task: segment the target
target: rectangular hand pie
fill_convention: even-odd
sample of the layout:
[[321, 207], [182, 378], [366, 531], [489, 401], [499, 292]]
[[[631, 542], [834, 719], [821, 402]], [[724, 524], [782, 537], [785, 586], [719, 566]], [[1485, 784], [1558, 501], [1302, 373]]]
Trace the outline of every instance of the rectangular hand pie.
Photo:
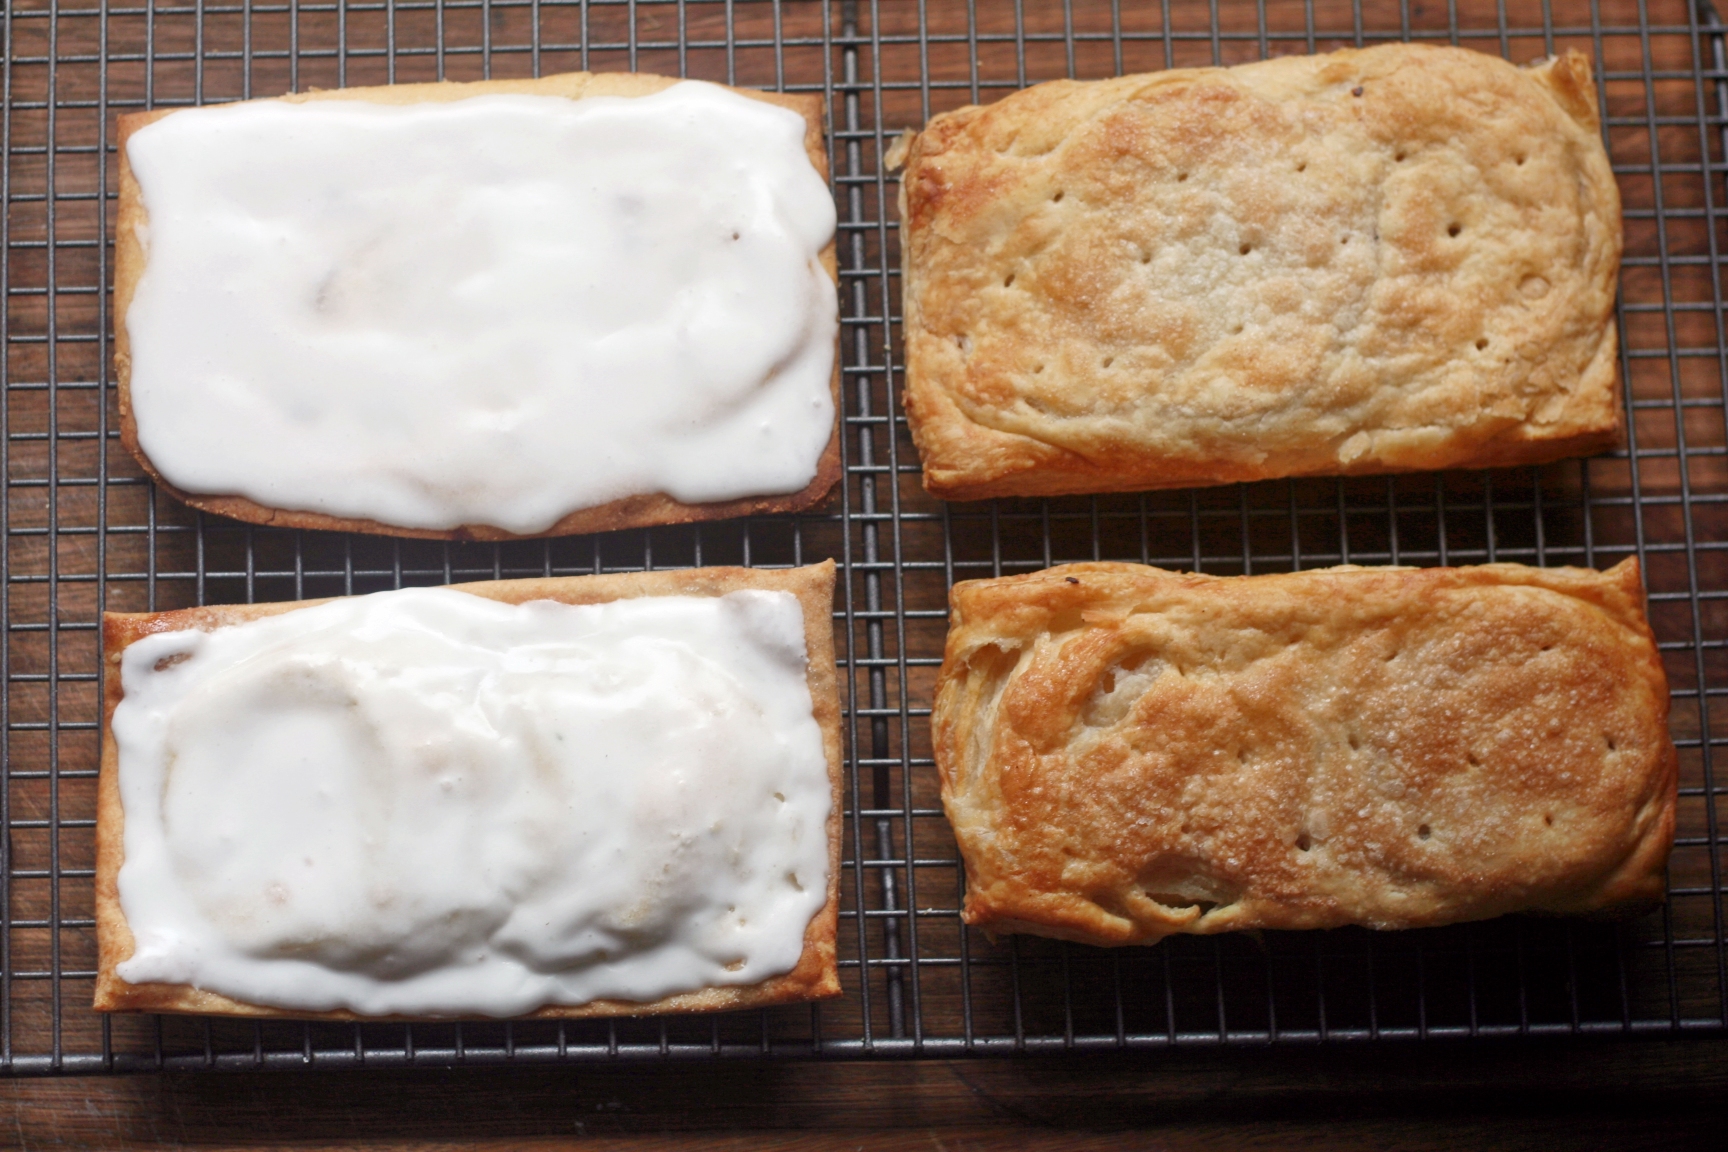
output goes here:
[[493, 582], [297, 603], [212, 607], [104, 617], [105, 718], [98, 796], [96, 1009], [326, 1019], [513, 1017], [565, 1018], [740, 1009], [835, 995], [842, 767], [832, 634], [833, 563], [785, 571], [723, 568]]
[[447, 539], [562, 535], [804, 509], [823, 501], [839, 475], [834, 218], [819, 96], [759, 92], [643, 74], [573, 74], [531, 79], [341, 89], [121, 117], [114, 313], [122, 440], [151, 476], [193, 507], [258, 524]]
[[1145, 490], [1276, 478], [1530, 464], [1605, 450], [1621, 434], [1613, 312], [1622, 241], [1619, 196], [1601, 139], [1590, 63], [1575, 51], [1524, 69], [1473, 50], [1400, 44], [1242, 65], [1037, 85], [992, 104], [939, 115], [900, 151], [907, 359], [906, 406], [931, 494], [953, 499]]
[[1485, 918], [1522, 910], [1574, 914], [1660, 902], [1675, 819], [1677, 756], [1667, 729], [1668, 685], [1643, 611], [1638, 566], [1630, 559], [1606, 572], [1499, 564], [1457, 569], [1343, 568], [1251, 577], [1189, 576], [1131, 564], [1091, 563], [957, 585], [932, 725], [943, 800], [966, 866], [965, 921], [996, 933], [1025, 932], [1102, 945], [1154, 942], [1167, 935], [1259, 928], [1418, 927]]

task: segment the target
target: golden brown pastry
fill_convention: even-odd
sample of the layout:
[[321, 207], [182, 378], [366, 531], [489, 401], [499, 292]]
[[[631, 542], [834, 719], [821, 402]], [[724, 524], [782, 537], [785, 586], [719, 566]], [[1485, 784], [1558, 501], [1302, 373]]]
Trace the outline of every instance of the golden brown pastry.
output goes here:
[[1677, 756], [1667, 730], [1667, 681], [1643, 613], [1638, 566], [1630, 559], [1606, 572], [1496, 564], [1462, 569], [1336, 568], [1296, 574], [1218, 578], [1115, 563], [1074, 564], [1024, 576], [959, 583], [932, 722], [943, 800], [967, 870], [964, 920], [996, 933], [1026, 932], [1103, 945], [1153, 942], [1167, 935], [1257, 928], [1416, 927], [1479, 919], [1520, 910], [1577, 913], [1660, 902], [1675, 819]]
[[1154, 489], [1275, 478], [1529, 464], [1608, 449], [1621, 433], [1613, 310], [1622, 241], [1619, 196], [1601, 140], [1589, 62], [1575, 51], [1523, 70], [1473, 50], [1398, 44], [1216, 69], [1187, 69], [1101, 81], [1044, 83], [992, 104], [943, 114], [901, 149], [908, 413], [930, 493], [953, 499]]
[[[242, 496], [189, 493], [165, 481], [140, 446], [130, 401], [130, 344], [125, 319], [147, 259], [139, 234], [148, 224], [148, 215], [126, 157], [128, 136], [177, 110], [162, 109], [118, 117], [119, 197], [113, 303], [115, 350], [122, 444], [161, 488], [194, 508], [252, 523], [291, 528], [360, 532], [416, 538], [490, 541], [558, 536], [804, 510], [822, 503], [841, 475], [838, 425], [818, 463], [816, 475], [804, 489], [792, 494], [689, 504], [662, 493], [635, 495], [571, 512], [545, 531], [522, 537], [491, 525], [466, 525], [450, 530], [408, 528], [374, 521], [267, 507]], [[594, 96], [628, 97], [650, 95], [678, 83], [677, 79], [641, 73], [568, 73], [535, 79], [425, 83], [310, 91], [276, 98], [289, 104], [342, 99], [387, 104], [451, 101], [492, 94], [559, 96], [576, 99]], [[735, 89], [741, 95], [790, 109], [806, 118], [805, 148], [812, 164], [826, 180], [828, 167], [824, 135], [824, 105], [820, 96]], [[831, 241], [820, 257], [831, 279], [837, 279], [836, 249]], [[839, 367], [837, 358], [831, 386], [839, 409]]]
[[[827, 826], [829, 867], [827, 901], [805, 930], [802, 956], [790, 972], [754, 985], [707, 988], [647, 1003], [613, 1000], [543, 1007], [528, 1018], [574, 1018], [732, 1010], [837, 996], [840, 992], [835, 948], [839, 899], [842, 760], [831, 612], [836, 566], [827, 562], [789, 570], [718, 568], [487, 582], [453, 586], [459, 590], [506, 603], [553, 600], [568, 604], [589, 604], [652, 596], [721, 596], [740, 589], [784, 590], [798, 597], [804, 616], [809, 688], [828, 763], [833, 799]], [[190, 629], [212, 630], [326, 602], [318, 601], [204, 607], [154, 613], [105, 613], [103, 621], [104, 723], [98, 794], [95, 902], [99, 955], [93, 1007], [99, 1011], [136, 1011], [338, 1020], [362, 1019], [351, 1011], [299, 1011], [249, 1004], [183, 984], [130, 984], [117, 976], [115, 966], [132, 956], [135, 942], [120, 902], [117, 879], [124, 857], [124, 823], [113, 715], [123, 695], [120, 657], [130, 644], [152, 633]]]

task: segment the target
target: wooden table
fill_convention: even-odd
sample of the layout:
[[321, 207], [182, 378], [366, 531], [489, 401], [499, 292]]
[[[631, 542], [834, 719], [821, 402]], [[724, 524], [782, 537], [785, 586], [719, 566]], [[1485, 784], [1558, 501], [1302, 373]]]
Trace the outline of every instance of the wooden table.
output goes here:
[[1203, 1051], [1063, 1059], [842, 1063], [736, 1061], [720, 1065], [459, 1069], [369, 1073], [210, 1073], [0, 1081], [0, 1143], [26, 1148], [243, 1147], [489, 1148], [622, 1147], [945, 1149], [1286, 1148], [1399, 1149], [1720, 1149], [1728, 1146], [1728, 1042], [1704, 1039], [1679, 1041], [1496, 1042]]

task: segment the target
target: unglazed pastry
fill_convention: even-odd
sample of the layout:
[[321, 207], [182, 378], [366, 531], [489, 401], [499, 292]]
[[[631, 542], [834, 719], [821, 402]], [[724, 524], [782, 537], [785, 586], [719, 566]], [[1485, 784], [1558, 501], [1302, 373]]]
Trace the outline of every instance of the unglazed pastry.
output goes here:
[[498, 582], [305, 602], [104, 617], [106, 712], [98, 801], [96, 1009], [333, 1019], [598, 1016], [734, 1009], [835, 995], [841, 759], [831, 622], [834, 564], [783, 571], [716, 569]]
[[825, 498], [838, 476], [834, 203], [827, 181], [821, 98], [753, 92], [647, 75], [578, 73], [530, 80], [349, 89], [121, 117], [115, 324], [123, 441], [151, 475], [192, 506], [260, 524], [452, 539], [557, 535], [807, 508]]
[[1674, 830], [1677, 768], [1665, 675], [1644, 614], [1636, 561], [1605, 571], [1496, 564], [1463, 569], [1335, 568], [1295, 574], [1219, 578], [1116, 563], [1073, 564], [1029, 575], [958, 583], [932, 723], [943, 801], [966, 867], [965, 921], [995, 933], [1025, 932], [1102, 945], [1154, 942], [1167, 935], [1260, 928], [1423, 927], [1520, 912], [1581, 913], [1659, 903]]
[[1140, 490], [1289, 477], [1531, 464], [1610, 448], [1621, 434], [1613, 311], [1622, 242], [1619, 196], [1601, 140], [1590, 64], [1574, 51], [1523, 70], [1474, 50], [1399, 44], [1221, 68], [1179, 70], [1093, 82], [1057, 81], [940, 116], [900, 147], [907, 358], [906, 406], [930, 493], [953, 499]]

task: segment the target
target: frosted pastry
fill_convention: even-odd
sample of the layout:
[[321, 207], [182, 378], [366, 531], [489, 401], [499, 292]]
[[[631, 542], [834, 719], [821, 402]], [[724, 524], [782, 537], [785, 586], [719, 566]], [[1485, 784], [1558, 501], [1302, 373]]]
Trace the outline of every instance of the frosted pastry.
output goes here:
[[731, 569], [499, 582], [339, 599], [104, 617], [107, 722], [99, 788], [97, 1009], [333, 1017], [595, 1016], [741, 1008], [835, 995], [840, 757], [831, 622], [833, 563], [781, 572]]
[[805, 508], [824, 498], [838, 476], [834, 203], [826, 180], [821, 101], [648, 76], [571, 74], [534, 80], [353, 89], [123, 117], [115, 311], [123, 441], [151, 474], [192, 506], [259, 523], [449, 539], [552, 535]]
[[1093, 82], [1057, 81], [937, 117], [900, 152], [907, 358], [906, 406], [930, 493], [953, 499], [1138, 490], [1277, 478], [1531, 464], [1610, 448], [1621, 434], [1613, 311], [1622, 240], [1618, 192], [1602, 143], [1589, 62], [1575, 51], [1525, 69], [1468, 49], [1399, 44], [1214, 69], [1186, 69]]
[[1644, 611], [1637, 564], [1631, 559], [1606, 572], [1497, 564], [1461, 569], [1335, 568], [1296, 574], [1217, 578], [1114, 563], [1071, 564], [1030, 575], [957, 584], [932, 723], [943, 800], [966, 867], [965, 921], [995, 933], [1026, 932], [1107, 946], [1251, 928], [1420, 927], [1527, 910], [1570, 914], [1659, 903], [1675, 821], [1677, 756], [1667, 729], [1669, 691]]

